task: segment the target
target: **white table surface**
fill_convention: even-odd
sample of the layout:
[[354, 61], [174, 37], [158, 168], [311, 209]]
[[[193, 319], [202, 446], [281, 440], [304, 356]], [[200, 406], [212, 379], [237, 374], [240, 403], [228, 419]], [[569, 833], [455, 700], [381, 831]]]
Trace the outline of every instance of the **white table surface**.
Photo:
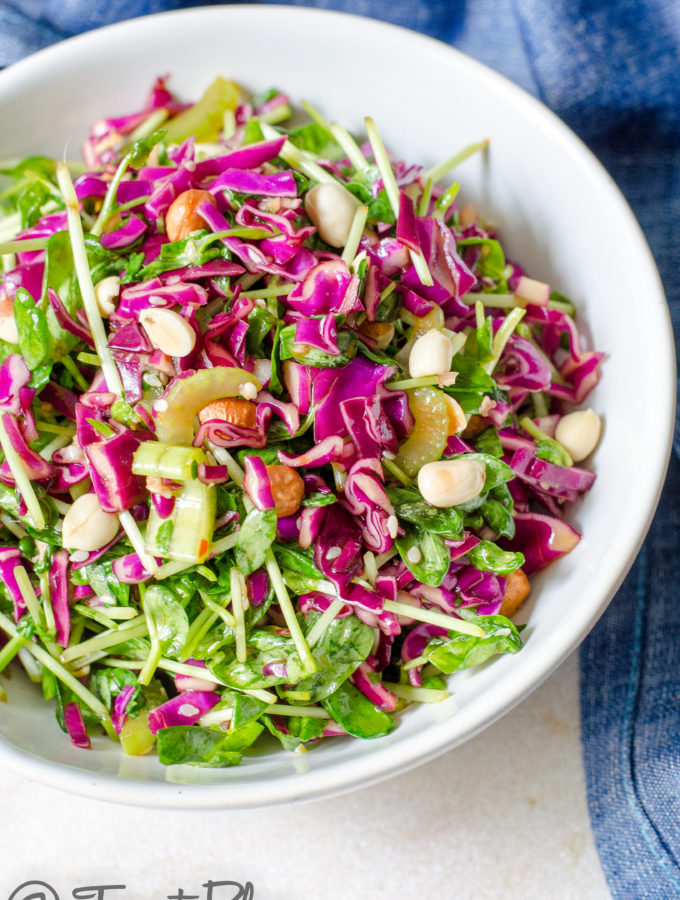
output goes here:
[[[413, 900], [572, 900], [607, 900], [608, 895], [589, 827], [579, 740], [577, 655], [573, 655], [545, 684], [515, 710], [473, 740], [429, 764], [377, 786], [334, 799], [269, 811], [209, 812], [172, 812], [124, 807], [67, 795], [7, 772], [0, 772], [0, 900], [10, 898], [17, 886], [33, 878], [48, 882], [61, 900], [81, 885], [126, 884], [126, 891], [106, 891], [103, 900], [164, 900], [182, 887], [187, 894], [208, 900], [205, 881], [252, 882], [254, 900], [336, 900], [357, 898]], [[231, 900], [237, 889], [215, 886], [211, 900]], [[14, 900], [28, 900], [28, 888]]]

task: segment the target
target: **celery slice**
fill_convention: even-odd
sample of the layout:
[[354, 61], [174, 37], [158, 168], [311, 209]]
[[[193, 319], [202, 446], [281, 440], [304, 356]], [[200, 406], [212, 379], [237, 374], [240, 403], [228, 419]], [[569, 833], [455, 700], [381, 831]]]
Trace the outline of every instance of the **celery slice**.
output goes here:
[[178, 379], [154, 405], [154, 413], [156, 420], [156, 434], [160, 441], [169, 444], [191, 445], [193, 438], [193, 422], [200, 409], [218, 399], [237, 396], [244, 384], [254, 384], [259, 392], [261, 384], [253, 374], [240, 368], [219, 366], [209, 369], [202, 369], [187, 377]]
[[193, 135], [200, 142], [208, 142], [216, 140], [223, 125], [225, 111], [235, 111], [239, 97], [239, 90], [236, 84], [218, 76], [211, 84], [197, 103], [164, 124], [167, 142], [179, 143]]
[[190, 480], [185, 482], [175, 501], [175, 506], [170, 517], [162, 519], [152, 505], [147, 527], [145, 549], [151, 555], [193, 564], [203, 561], [209, 553], [214, 528], [216, 499], [214, 486], [206, 485], [197, 480]]
[[207, 455], [199, 448], [178, 446], [160, 442], [146, 441], [140, 445], [134, 454], [132, 468], [133, 474], [143, 476], [152, 476], [170, 479], [174, 481], [186, 481], [196, 478], [196, 466], [207, 461]]

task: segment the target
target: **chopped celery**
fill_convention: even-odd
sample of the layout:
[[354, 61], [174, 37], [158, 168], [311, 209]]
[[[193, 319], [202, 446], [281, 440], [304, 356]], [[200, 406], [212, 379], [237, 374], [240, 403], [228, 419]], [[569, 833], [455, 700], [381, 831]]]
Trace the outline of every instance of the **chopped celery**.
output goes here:
[[196, 478], [196, 468], [199, 463], [208, 461], [206, 455], [200, 448], [178, 446], [159, 442], [147, 441], [138, 446], [133, 458], [132, 471], [135, 475], [160, 477], [170, 479], [174, 481], [186, 481]]
[[202, 562], [207, 556], [210, 549], [215, 519], [216, 495], [214, 486], [206, 485], [197, 480], [190, 480], [185, 482], [180, 492], [176, 497], [174, 509], [170, 517], [162, 519], [152, 505], [147, 527], [145, 549], [150, 555], [190, 563]]
[[229, 110], [234, 111], [238, 103], [239, 95], [238, 86], [218, 76], [211, 84], [197, 103], [172, 119], [164, 125], [167, 142], [180, 143], [192, 135], [200, 142], [216, 141], [224, 122], [224, 113]]
[[122, 750], [126, 755], [135, 756], [145, 755], [152, 749], [155, 742], [155, 737], [151, 732], [149, 728], [149, 711], [143, 710], [139, 715], [133, 718], [128, 717], [123, 726], [120, 733], [120, 739]]
[[185, 378], [178, 379], [154, 405], [157, 438], [162, 442], [170, 444], [191, 445], [193, 438], [193, 425], [195, 417], [204, 406], [221, 398], [238, 396], [241, 386], [253, 383], [259, 392], [261, 384], [253, 374], [240, 368], [219, 366], [209, 369], [199, 370]]

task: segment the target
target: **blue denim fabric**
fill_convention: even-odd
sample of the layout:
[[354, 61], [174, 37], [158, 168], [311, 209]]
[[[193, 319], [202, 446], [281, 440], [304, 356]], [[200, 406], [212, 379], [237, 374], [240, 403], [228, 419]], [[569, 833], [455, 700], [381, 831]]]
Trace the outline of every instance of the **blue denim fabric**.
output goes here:
[[[293, 0], [293, 5], [339, 9], [387, 20], [437, 37], [497, 69], [538, 96], [580, 134], [616, 179], [641, 222], [664, 281], [677, 335], [680, 324], [680, 3], [676, 0], [409, 0]], [[581, 649], [581, 699], [583, 752], [592, 825], [606, 877], [615, 900], [680, 899], [680, 599], [674, 567], [680, 528], [680, 462], [673, 457], [662, 501], [647, 541], [631, 573], [612, 604]], [[203, 4], [176, 0], [0, 0], [0, 67], [70, 34], [140, 14]], [[680, 458], [680, 433], [676, 427], [676, 453]], [[654, 423], [648, 423], [653, 441]]]

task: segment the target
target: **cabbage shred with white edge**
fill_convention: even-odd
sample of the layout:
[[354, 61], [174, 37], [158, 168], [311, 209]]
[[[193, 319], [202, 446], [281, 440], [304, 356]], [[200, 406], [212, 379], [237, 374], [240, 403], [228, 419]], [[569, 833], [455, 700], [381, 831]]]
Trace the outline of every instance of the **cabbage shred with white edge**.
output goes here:
[[598, 381], [602, 354], [583, 349], [571, 302], [506, 259], [496, 233], [441, 180], [467, 157], [487, 152], [488, 140], [473, 143], [428, 171], [391, 156], [373, 118], [364, 120], [365, 140], [302, 103], [311, 121], [290, 128], [291, 104], [278, 89], [246, 101], [235, 84], [218, 78], [194, 106], [177, 101], [160, 78], [140, 113], [97, 122], [84, 146], [84, 162], [56, 163], [40, 156], [0, 164], [8, 186], [2, 191], [0, 330], [0, 673], [21, 665], [56, 709], [58, 722], [79, 749], [104, 732], [134, 756], [156, 748], [163, 764], [234, 765], [266, 733], [293, 751], [339, 735], [374, 738], [389, 733], [408, 702], [438, 702], [449, 697], [446, 675], [521, 649], [520, 629], [511, 621], [529, 590], [528, 575], [575, 547], [581, 537], [564, 519], [565, 510], [591, 487], [595, 475], [578, 464], [596, 445], [600, 419], [590, 410], [572, 414]]

